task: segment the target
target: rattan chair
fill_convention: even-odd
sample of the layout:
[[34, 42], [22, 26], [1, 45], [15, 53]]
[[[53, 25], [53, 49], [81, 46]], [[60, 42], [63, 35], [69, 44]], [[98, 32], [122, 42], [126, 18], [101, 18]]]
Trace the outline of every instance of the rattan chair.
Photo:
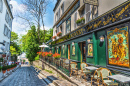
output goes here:
[[[89, 66], [84, 62], [83, 61], [80, 65], [82, 74], [86, 77], [87, 75], [91, 73], [92, 72], [84, 68]], [[81, 76], [82, 76], [82, 75], [81, 74]]]
[[94, 80], [96, 80], [98, 84], [98, 86], [99, 86], [99, 81], [100, 83], [101, 77], [100, 72], [102, 68], [98, 68], [97, 71], [96, 69], [93, 75], [91, 75], [91, 86], [92, 86], [93, 79]]
[[77, 78], [78, 71], [77, 67], [77, 63], [75, 62], [71, 62], [70, 65], [70, 71], [71, 69], [70, 77], [71, 75], [74, 71], [74, 75], [75, 73]]
[[100, 71], [101, 78], [102, 80], [102, 84], [106, 86], [118, 86], [118, 83], [115, 83], [114, 80], [109, 80], [108, 76], [113, 74], [111, 72], [110, 70], [106, 68], [102, 68]]

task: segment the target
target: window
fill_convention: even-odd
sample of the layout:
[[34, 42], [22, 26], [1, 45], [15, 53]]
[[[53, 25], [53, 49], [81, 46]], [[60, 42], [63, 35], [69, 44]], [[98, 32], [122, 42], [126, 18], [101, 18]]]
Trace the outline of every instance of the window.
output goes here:
[[8, 30], [8, 38], [10, 38], [11, 32], [12, 31]]
[[4, 25], [4, 35], [8, 37], [8, 31], [10, 31], [6, 25]]
[[66, 22], [66, 33], [69, 33], [71, 30], [71, 16]]
[[64, 2], [61, 7], [62, 13], [63, 15], [64, 11]]
[[56, 21], [58, 21], [58, 11], [56, 14]]
[[4, 11], [3, 10], [3, 4], [2, 0], [0, 0], [0, 12]]
[[86, 10], [85, 15], [86, 19], [85, 17], [86, 23], [89, 21], [90, 21], [90, 5], [89, 4], [85, 4], [85, 10], [86, 8], [85, 12]]
[[77, 11], [74, 16], [74, 29], [78, 28], [77, 27], [76, 20], [77, 22]]
[[59, 20], [60, 16], [60, 8], [59, 10], [58, 14], [59, 12], [58, 18]]

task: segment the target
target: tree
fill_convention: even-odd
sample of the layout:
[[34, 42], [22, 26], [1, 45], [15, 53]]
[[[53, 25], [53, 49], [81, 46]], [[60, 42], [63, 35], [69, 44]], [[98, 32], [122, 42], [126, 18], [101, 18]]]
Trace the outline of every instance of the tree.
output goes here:
[[11, 32], [11, 42], [16, 42], [18, 39], [18, 34], [14, 32]]
[[[21, 12], [17, 13], [17, 17], [18, 17], [24, 20], [23, 22], [25, 22], [26, 21], [29, 25], [31, 28], [32, 24], [33, 24], [37, 26], [38, 26], [38, 34], [37, 32], [38, 36], [39, 44], [41, 44], [40, 41], [41, 37], [40, 39], [40, 28], [42, 23], [43, 30], [45, 30], [44, 23], [44, 19], [43, 19], [46, 13], [46, 11], [47, 7], [50, 2], [50, 0], [21, 0], [21, 1], [24, 6], [23, 8], [24, 12]], [[45, 32], [44, 33], [45, 35]], [[44, 42], [44, 39], [43, 40]]]
[[17, 55], [21, 54], [21, 50], [20, 45], [18, 45], [17, 41], [18, 43], [18, 37], [17, 33], [13, 32], [11, 32], [11, 42], [10, 46], [11, 56], [16, 55]]
[[23, 36], [22, 37], [21, 41], [22, 45], [22, 50], [26, 53], [26, 57], [28, 58], [30, 62], [34, 61], [36, 56], [37, 56], [37, 53], [35, 52], [38, 52], [40, 48], [39, 49], [38, 37], [37, 33], [36, 28], [37, 27], [33, 26], [32, 25], [31, 30], [28, 30], [27, 34]]

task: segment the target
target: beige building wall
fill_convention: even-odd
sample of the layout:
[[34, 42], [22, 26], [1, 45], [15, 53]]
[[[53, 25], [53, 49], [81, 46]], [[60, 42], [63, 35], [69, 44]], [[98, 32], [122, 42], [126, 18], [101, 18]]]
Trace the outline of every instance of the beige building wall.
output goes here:
[[128, 0], [99, 0], [98, 14], [98, 16], [105, 13], [106, 12], [117, 6], [126, 1]]
[[[98, 9], [98, 16], [102, 15], [103, 14], [117, 6], [126, 1], [128, 0], [98, 0], [99, 2], [98, 1], [99, 5], [97, 9]], [[85, 15], [83, 16], [85, 19], [85, 25], [88, 21], [86, 21], [86, 16], [85, 16], [87, 12], [86, 13], [87, 5], [88, 4], [84, 4], [83, 0], [80, 0], [80, 7], [72, 14], [71, 15], [71, 31], [72, 31], [78, 28], [79, 27], [81, 26], [76, 26], [76, 28], [74, 27], [74, 23], [77, 21], [74, 21], [75, 13], [77, 13], [77, 19], [80, 19], [80, 10], [81, 12], [82, 8], [85, 8]], [[61, 6], [63, 3], [64, 1], [64, 5], [65, 9], [64, 7], [64, 13], [66, 10], [74, 0], [61, 0], [60, 4], [55, 11], [54, 16], [55, 16], [58, 11], [61, 7]], [[61, 24], [64, 26], [62, 30], [63, 31], [62, 36], [65, 35], [66, 35], [66, 20], [65, 22]], [[53, 36], [56, 36], [56, 31], [55, 33], [56, 27], [57, 26], [55, 26], [53, 32]], [[89, 19], [90, 22], [92, 19], [91, 15], [90, 17], [90, 21]], [[90, 5], [90, 8], [93, 6], [91, 5]], [[60, 30], [59, 31], [61, 30], [58, 28], [56, 28]], [[91, 9], [88, 9], [90, 10], [91, 12]], [[55, 24], [55, 22], [53, 23]], [[61, 14], [60, 15], [61, 17]]]

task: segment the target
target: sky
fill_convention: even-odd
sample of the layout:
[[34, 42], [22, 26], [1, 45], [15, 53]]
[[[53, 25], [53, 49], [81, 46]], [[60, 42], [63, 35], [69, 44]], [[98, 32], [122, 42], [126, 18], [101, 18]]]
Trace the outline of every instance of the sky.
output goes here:
[[[47, 8], [47, 12], [44, 18], [45, 25], [45, 29], [47, 30], [53, 27], [54, 14], [53, 11], [54, 5], [55, 7], [56, 0], [53, 0], [53, 2], [49, 4]], [[18, 23], [23, 20], [20, 19], [15, 17], [17, 16], [14, 16], [14, 18], [12, 24], [12, 31], [16, 32], [20, 37], [20, 35], [24, 35], [28, 32], [26, 31], [30, 28], [24, 28], [27, 26], [24, 24]], [[23, 8], [23, 4], [20, 3], [20, 0], [11, 0], [10, 4], [12, 4], [13, 8], [13, 15], [17, 15], [16, 14], [16, 10], [18, 12], [24, 12]]]

